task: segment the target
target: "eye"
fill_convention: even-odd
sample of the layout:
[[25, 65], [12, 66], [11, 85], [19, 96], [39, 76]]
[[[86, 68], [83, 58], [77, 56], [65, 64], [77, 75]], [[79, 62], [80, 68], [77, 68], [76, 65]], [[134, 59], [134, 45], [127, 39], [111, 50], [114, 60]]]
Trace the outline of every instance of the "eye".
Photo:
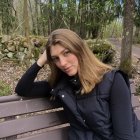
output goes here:
[[64, 56], [68, 56], [71, 52], [70, 50], [65, 50], [64, 52]]
[[55, 63], [59, 61], [59, 58], [57, 57], [52, 57], [52, 61]]

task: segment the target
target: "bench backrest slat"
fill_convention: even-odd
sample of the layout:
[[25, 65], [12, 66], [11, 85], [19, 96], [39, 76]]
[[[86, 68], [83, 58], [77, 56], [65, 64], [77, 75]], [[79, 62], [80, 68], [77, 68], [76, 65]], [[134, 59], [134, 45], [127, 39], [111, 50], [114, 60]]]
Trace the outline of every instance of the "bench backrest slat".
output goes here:
[[9, 102], [16, 101], [20, 101], [18, 100], [25, 99], [21, 97], [14, 94], [14, 95], [5, 96], [1, 96], [0, 99], [0, 103]]
[[66, 128], [62, 128], [51, 131], [49, 131], [46, 133], [39, 134], [34, 136], [32, 136], [25, 138], [17, 139], [20, 140], [68, 140], [68, 127]]
[[57, 107], [57, 105], [48, 100], [44, 98], [39, 98], [37, 99], [32, 99], [26, 100], [14, 101], [10, 102], [0, 103], [0, 118], [5, 117], [16, 115], [28, 113], [44, 110], [47, 109], [45, 110], [51, 109], [55, 107]]
[[[67, 139], [63, 136], [66, 135], [68, 125], [67, 120], [67, 119], [64, 114], [63, 108], [58, 104], [45, 98], [22, 98], [18, 96], [14, 95], [10, 96], [0, 98], [0, 139], [6, 138], [8, 140], [15, 140], [18, 135], [23, 135], [27, 133], [28, 134], [21, 139], [25, 139], [36, 140], [38, 139], [43, 140], [47, 139], [47, 137], [53, 137], [58, 140], [65, 140]], [[36, 132], [41, 131], [41, 134], [36, 133], [34, 134], [34, 130]], [[42, 132], [45, 132], [40, 130], [44, 129], [48, 132], [44, 133]], [[33, 134], [31, 137], [29, 133], [29, 132]], [[66, 132], [63, 134], [64, 130]]]
[[[34, 99], [24, 100], [16, 101], [4, 103], [0, 103], [0, 118], [5, 117], [17, 115], [29, 113], [45, 110], [52, 109], [56, 107], [59, 107], [59, 105], [57, 105], [48, 100], [44, 98], [37, 98], [39, 99]], [[138, 97], [137, 97], [133, 95], [132, 96], [132, 103], [133, 107], [135, 107], [140, 106], [140, 101], [139, 103]]]
[[0, 124], [0, 138], [6, 137], [7, 136], [11, 136], [27, 132], [36, 130], [44, 128], [47, 128], [47, 126], [51, 127], [65, 123], [66, 123], [66, 120], [64, 116], [63, 111], [59, 111], [56, 113], [57, 112], [52, 112], [47, 114], [37, 115], [29, 117], [28, 116], [24, 118], [15, 119], [15, 120], [6, 121]]

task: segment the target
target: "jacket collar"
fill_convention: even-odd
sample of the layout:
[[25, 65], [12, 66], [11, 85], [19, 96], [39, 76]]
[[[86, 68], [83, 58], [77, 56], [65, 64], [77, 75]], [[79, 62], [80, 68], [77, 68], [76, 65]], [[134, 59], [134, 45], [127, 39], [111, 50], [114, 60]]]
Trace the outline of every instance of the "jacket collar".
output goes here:
[[55, 96], [57, 96], [57, 93], [61, 90], [67, 89], [65, 88], [68, 87], [68, 86], [73, 89], [76, 94], [79, 94], [81, 90], [81, 84], [79, 79], [78, 76], [70, 76], [72, 77], [65, 75], [67, 74], [63, 74], [61, 77], [61, 78], [58, 82], [52, 89], [51, 94]]

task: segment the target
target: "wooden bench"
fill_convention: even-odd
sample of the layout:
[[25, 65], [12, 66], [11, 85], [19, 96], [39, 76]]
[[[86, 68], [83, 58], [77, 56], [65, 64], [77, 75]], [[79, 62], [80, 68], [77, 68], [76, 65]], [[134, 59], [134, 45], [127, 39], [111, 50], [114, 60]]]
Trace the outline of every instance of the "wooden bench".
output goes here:
[[69, 125], [67, 122], [66, 118], [63, 111], [63, 108], [59, 107], [60, 106], [48, 100], [49, 99], [41, 98], [33, 98], [35, 99], [28, 98], [24, 98], [14, 95], [10, 95], [12, 96], [6, 96], [0, 97], [0, 140], [51, 140], [67, 140], [68, 135], [67, 132]]
[[[63, 108], [58, 105], [54, 103], [49, 101], [48, 99], [42, 98], [23, 98], [15, 95], [11, 95], [11, 96], [0, 97], [0, 140], [52, 140], [67, 140], [68, 134], [69, 124], [68, 124], [65, 116], [63, 110]], [[138, 98], [138, 97], [133, 94], [132, 95], [132, 103], [136, 113], [139, 119], [140, 119], [140, 102]], [[135, 92], [135, 88], [131, 85], [132, 93], [134, 93]]]

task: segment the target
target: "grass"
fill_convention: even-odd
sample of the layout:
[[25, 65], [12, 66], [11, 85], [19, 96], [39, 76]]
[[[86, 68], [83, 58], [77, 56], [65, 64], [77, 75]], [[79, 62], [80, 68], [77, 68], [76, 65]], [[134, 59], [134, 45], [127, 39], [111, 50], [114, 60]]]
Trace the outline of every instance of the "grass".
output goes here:
[[122, 26], [122, 20], [118, 19], [116, 20], [115, 20], [110, 24], [105, 27], [104, 26], [103, 33], [103, 37], [106, 38], [121, 38], [122, 36], [123, 27]]
[[0, 80], [0, 96], [5, 96], [10, 95], [11, 89], [9, 85], [3, 81]]

